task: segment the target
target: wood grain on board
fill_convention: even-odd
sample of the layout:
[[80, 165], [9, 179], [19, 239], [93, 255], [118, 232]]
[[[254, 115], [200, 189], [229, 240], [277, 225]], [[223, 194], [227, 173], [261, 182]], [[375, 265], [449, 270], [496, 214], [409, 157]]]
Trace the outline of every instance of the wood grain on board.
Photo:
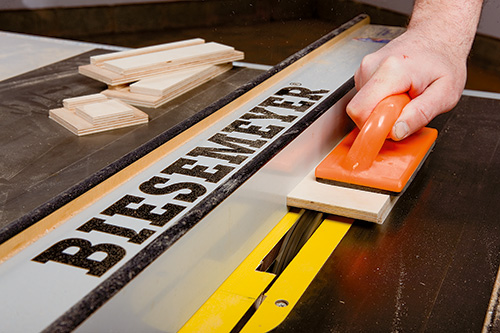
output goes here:
[[108, 99], [98, 102], [92, 102], [85, 105], [79, 105], [74, 109], [62, 108], [54, 109], [49, 111], [49, 117], [76, 135], [81, 136], [145, 123], [149, 120], [148, 115], [140, 110], [121, 101]]
[[161, 74], [172, 73], [176, 71], [193, 68], [202, 65], [215, 65], [227, 63], [244, 59], [244, 53], [242, 52], [233, 50], [222, 55], [207, 57], [200, 59], [193, 59], [184, 62], [168, 63], [152, 68], [143, 68], [143, 70], [135, 72], [131, 74], [120, 74], [106, 68], [104, 68], [103, 64], [99, 65], [90, 64], [81, 66], [79, 66], [79, 73], [112, 86], [130, 83], [142, 79]]
[[180, 66], [187, 63], [203, 63], [210, 60], [233, 55], [234, 51], [233, 47], [228, 46], [213, 42], [202, 44], [189, 46], [162, 51], [155, 52], [106, 61], [102, 63], [103, 68], [110, 70], [119, 74], [128, 75], [145, 72], [165, 67], [176, 66]]
[[125, 85], [121, 86], [111, 87], [101, 93], [111, 98], [116, 98], [126, 102], [132, 105], [154, 108], [158, 107], [190, 90], [199, 86], [224, 72], [228, 71], [232, 68], [232, 64], [225, 64], [223, 65], [212, 65], [200, 72], [198, 70], [191, 72], [190, 70], [190, 75], [168, 76], [160, 77], [149, 80], [146, 82], [139, 81], [137, 86], [134, 87]]
[[134, 112], [133, 108], [129, 105], [125, 103], [121, 102], [117, 100], [107, 100], [87, 104], [78, 106], [75, 109], [75, 113], [82, 118], [91, 123], [95, 125], [109, 123], [115, 121], [125, 120], [130, 119], [134, 117]]
[[165, 96], [179, 89], [190, 89], [208, 81], [209, 80], [231, 69], [233, 64], [229, 63], [228, 64], [216, 65], [206, 65], [180, 71], [165, 75], [162, 75], [146, 79], [144, 79], [130, 85], [130, 92], [141, 94], [156, 96]]
[[203, 39], [199, 38], [191, 39], [168, 43], [156, 45], [145, 47], [124, 51], [109, 53], [90, 57], [90, 62], [95, 65], [100, 64], [105, 61], [140, 55], [155, 52], [178, 48], [195, 45], [206, 43]]
[[68, 109], [74, 109], [78, 106], [84, 105], [90, 103], [96, 102], [105, 101], [108, 99], [105, 95], [98, 93], [97, 94], [93, 94], [75, 97], [63, 99], [63, 106]]
[[400, 196], [394, 196], [362, 190], [327, 184], [316, 181], [314, 169], [287, 195], [287, 205], [289, 206], [308, 209], [362, 220], [382, 224], [396, 202]]

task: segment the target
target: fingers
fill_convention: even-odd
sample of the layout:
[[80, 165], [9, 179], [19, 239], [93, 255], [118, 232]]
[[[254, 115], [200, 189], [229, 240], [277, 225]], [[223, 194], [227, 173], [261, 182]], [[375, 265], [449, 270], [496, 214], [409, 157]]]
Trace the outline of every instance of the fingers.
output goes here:
[[357, 84], [358, 92], [353, 98], [347, 106], [346, 110], [348, 114], [360, 129], [368, 118], [371, 112], [381, 100], [390, 95], [406, 92], [411, 89], [412, 83], [410, 75], [406, 74], [403, 61], [405, 61], [403, 57], [389, 57], [371, 74], [372, 66], [366, 64], [360, 67], [356, 73], [355, 78]]
[[389, 136], [395, 140], [401, 140], [425, 126], [437, 115], [451, 110], [457, 103], [465, 85], [466, 75], [466, 62], [451, 56], [441, 48], [435, 47], [430, 40], [425, 43], [425, 36], [407, 31], [383, 48], [363, 58], [362, 63], [354, 75], [357, 93], [346, 107], [347, 113], [360, 129], [379, 102], [391, 95], [407, 92], [413, 100], [403, 109]]
[[[424, 127], [436, 116], [452, 109], [456, 104], [461, 94], [446, 88], [451, 84], [445, 80], [437, 80], [424, 90], [424, 92], [413, 99], [403, 110], [400, 116], [393, 127], [390, 136], [392, 139], [398, 141], [403, 139]], [[448, 91], [448, 93], [442, 93]]]

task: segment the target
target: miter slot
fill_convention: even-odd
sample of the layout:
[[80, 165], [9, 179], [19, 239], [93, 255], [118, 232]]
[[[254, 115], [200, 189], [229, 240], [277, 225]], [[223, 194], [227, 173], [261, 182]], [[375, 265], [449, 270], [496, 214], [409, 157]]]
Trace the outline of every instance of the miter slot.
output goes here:
[[240, 332], [252, 317], [255, 313], [264, 300], [265, 300], [266, 296], [263, 292], [255, 301], [252, 305], [231, 330], [230, 333], [236, 333]]
[[309, 210], [301, 209], [298, 216], [297, 220], [262, 260], [256, 270], [259, 271], [274, 274], [276, 278], [264, 289], [262, 293], [244, 315], [231, 331], [232, 333], [241, 331], [246, 324], [257, 310], [266, 297], [266, 293], [271, 287], [288, 265], [295, 257], [306, 243], [322, 222], [324, 218], [322, 213]]

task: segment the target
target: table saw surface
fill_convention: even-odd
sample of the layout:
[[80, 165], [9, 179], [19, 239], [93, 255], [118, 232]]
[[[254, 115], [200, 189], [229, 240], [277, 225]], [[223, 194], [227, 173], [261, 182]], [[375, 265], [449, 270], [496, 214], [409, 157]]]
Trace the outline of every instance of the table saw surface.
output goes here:
[[[276, 332], [387, 331], [480, 331], [484, 326], [487, 332], [500, 330], [498, 291], [494, 287], [500, 262], [500, 174], [500, 95], [467, 91], [454, 110], [435, 119], [429, 126], [439, 129], [439, 135], [435, 148], [416, 178], [399, 201], [383, 225], [356, 221], [286, 320], [277, 328]], [[0, 150], [3, 158], [0, 164], [0, 228], [8, 229], [10, 225], [55, 196], [85, 180], [90, 175], [107, 170], [102, 177], [112, 174], [122, 166], [113, 163], [144, 143], [157, 137], [183, 120], [262, 73], [264, 70], [237, 66], [231, 71], [156, 110], [149, 110], [150, 124], [79, 138], [47, 118], [48, 110], [61, 104], [61, 98], [97, 92], [103, 88], [101, 84], [77, 74], [74, 70], [77, 65], [87, 62], [89, 55], [107, 51], [79, 45], [68, 60], [55, 59], [53, 64], [43, 63], [41, 68], [26, 67], [26, 73], [5, 74], [0, 84], [1, 108]], [[66, 49], [71, 47], [55, 40], [53, 45]], [[493, 316], [484, 321], [489, 310]], [[37, 57], [30, 53], [26, 58]]]

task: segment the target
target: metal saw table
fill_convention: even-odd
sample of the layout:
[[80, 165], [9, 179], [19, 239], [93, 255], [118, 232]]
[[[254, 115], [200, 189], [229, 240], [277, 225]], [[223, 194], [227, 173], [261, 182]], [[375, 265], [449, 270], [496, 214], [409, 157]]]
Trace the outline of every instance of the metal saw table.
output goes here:
[[[440, 133], [433, 152], [382, 226], [356, 220], [352, 226], [286, 318], [274, 331], [278, 332], [385, 331], [471, 332], [500, 330], [498, 269], [500, 265], [500, 112], [500, 95], [466, 91], [454, 111], [440, 116], [431, 123]], [[262, 167], [268, 174], [249, 177], [238, 190], [222, 203], [193, 228], [200, 236], [184, 236], [164, 253], [154, 257], [146, 266], [139, 255], [133, 258], [140, 269], [125, 271], [133, 277], [123, 280], [116, 274], [111, 275], [120, 283], [95, 285], [96, 278], [75, 267], [69, 273], [56, 271], [61, 263], [29, 264], [54, 270], [71, 285], [87, 288], [80, 303], [69, 300], [75, 291], [53, 285], [40, 274], [25, 283], [9, 278], [18, 271], [13, 257], [0, 264], [2, 294], [0, 331], [80, 331], [117, 331], [144, 332], [177, 331], [280, 219], [287, 210], [283, 195], [300, 177], [287, 177], [288, 172], [306, 173], [314, 162], [302, 157], [311, 155], [310, 142], [317, 132], [304, 139], [293, 139]], [[76, 66], [88, 61], [89, 55], [106, 51], [91, 45], [71, 45], [60, 41], [43, 40], [49, 45], [72, 51], [50, 61], [4, 74], [0, 83], [1, 132], [0, 138], [3, 161], [0, 165], [0, 247], [48, 215], [47, 211], [59, 209], [161, 146], [165, 139], [201, 122], [206, 115], [201, 114], [243, 87], [267, 73], [262, 69], [240, 66], [157, 110], [148, 109], [150, 124], [78, 138], [47, 118], [48, 110], [60, 104], [62, 98], [97, 92], [104, 86], [75, 73]], [[321, 130], [335, 132], [329, 141], [338, 140], [350, 125], [338, 114], [322, 125]], [[348, 86], [335, 104], [340, 111], [353, 93]], [[374, 41], [357, 39], [366, 54], [378, 48]], [[33, 245], [37, 254], [51, 244], [39, 245]], [[354, 72], [354, 64], [338, 72]], [[269, 181], [269, 176], [278, 179], [279, 188]], [[51, 235], [69, 227], [62, 225]], [[94, 282], [79, 282], [79, 276]], [[351, 58], [361, 59], [362, 55], [354, 53]], [[0, 38], [17, 38], [8, 33]], [[25, 53], [26, 59], [38, 56]], [[43, 297], [29, 298], [39, 292]]]

